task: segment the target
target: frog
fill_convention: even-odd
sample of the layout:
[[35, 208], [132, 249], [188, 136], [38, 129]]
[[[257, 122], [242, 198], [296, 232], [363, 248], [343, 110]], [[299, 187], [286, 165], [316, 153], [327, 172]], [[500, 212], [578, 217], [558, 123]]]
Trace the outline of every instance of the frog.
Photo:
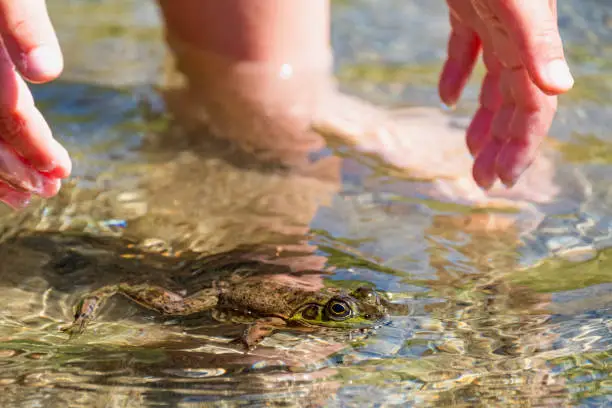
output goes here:
[[45, 249], [55, 254], [46, 267], [55, 275], [69, 276], [76, 281], [79, 275], [97, 276], [101, 282], [92, 286], [74, 302], [74, 313], [72, 321], [59, 329], [71, 338], [78, 337], [86, 331], [88, 325], [95, 320], [103, 306], [115, 295], [122, 295], [131, 301], [164, 317], [175, 318], [187, 318], [207, 313], [216, 321], [244, 324], [246, 328], [231, 344], [238, 344], [245, 351], [252, 351], [266, 338], [278, 331], [285, 330], [298, 332], [331, 331], [370, 333], [377, 327], [390, 321], [390, 313], [405, 309], [402, 305], [392, 302], [387, 294], [366, 283], [347, 289], [326, 284], [309, 285], [307, 276], [329, 275], [327, 271], [292, 272], [286, 265], [267, 262], [254, 255], [256, 249], [244, 249], [203, 257], [191, 257], [185, 253], [173, 256], [140, 251], [136, 244], [114, 239], [92, 237], [66, 236], [52, 238], [57, 244], [54, 250]]
[[74, 321], [61, 329], [72, 337], [82, 334], [89, 322], [93, 321], [103, 304], [114, 295], [122, 295], [143, 307], [157, 312], [164, 316], [177, 317], [185, 317], [213, 311], [211, 316], [218, 321], [223, 322], [229, 319], [236, 322], [247, 322], [246, 328], [240, 337], [230, 342], [235, 344], [240, 343], [246, 351], [253, 351], [260, 342], [278, 330], [285, 329], [306, 332], [322, 329], [364, 331], [384, 322], [389, 316], [388, 312], [390, 303], [382, 293], [368, 286], [360, 286], [352, 290], [330, 287], [314, 291], [300, 288], [275, 280], [273, 276], [260, 275], [244, 278], [239, 278], [223, 281], [214, 281], [213, 287], [201, 289], [188, 297], [155, 284], [136, 284], [122, 283], [105, 286], [85, 295], [75, 306]]

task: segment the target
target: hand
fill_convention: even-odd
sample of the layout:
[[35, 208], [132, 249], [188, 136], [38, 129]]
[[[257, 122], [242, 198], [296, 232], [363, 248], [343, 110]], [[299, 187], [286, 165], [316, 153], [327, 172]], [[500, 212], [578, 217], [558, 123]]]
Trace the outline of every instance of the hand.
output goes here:
[[442, 72], [439, 85], [440, 96], [447, 105], [455, 105], [470, 75], [481, 49], [487, 72], [481, 87], [480, 106], [467, 131], [467, 145], [475, 161], [473, 167], [473, 178], [483, 188], [489, 190], [498, 178], [508, 187], [512, 187], [535, 158], [541, 143], [547, 134], [556, 111], [558, 94], [568, 91], [573, 85], [573, 80], [564, 58], [563, 48], [557, 25], [556, 0], [448, 0], [452, 30], [448, 47], [448, 57]]
[[47, 13], [44, 0], [0, 0], [0, 200], [14, 207], [24, 206], [33, 194], [49, 197], [57, 193], [60, 186], [59, 179], [67, 177], [71, 170], [71, 163], [67, 152], [53, 137], [49, 127], [41, 114], [35, 106], [33, 98], [23, 78], [32, 82], [41, 83], [55, 79], [63, 70], [63, 60], [58, 41]]

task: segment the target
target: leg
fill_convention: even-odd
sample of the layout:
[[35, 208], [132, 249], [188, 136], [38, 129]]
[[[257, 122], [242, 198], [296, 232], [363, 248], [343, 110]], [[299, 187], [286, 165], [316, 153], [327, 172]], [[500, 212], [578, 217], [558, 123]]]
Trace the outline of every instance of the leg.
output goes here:
[[[357, 152], [374, 154], [412, 177], [432, 181], [416, 188], [418, 194], [425, 194], [439, 200], [487, 206], [520, 207], [526, 201], [549, 202], [557, 193], [552, 177], [550, 160], [543, 158], [531, 167], [535, 170], [522, 176], [523, 181], [510, 191], [496, 187], [487, 194], [472, 181], [473, 160], [465, 146], [463, 130], [453, 126], [450, 116], [431, 108], [393, 114], [339, 93], [336, 89], [331, 69], [331, 51], [329, 35], [329, 0], [181, 0], [158, 0], [166, 26], [167, 40], [175, 62], [168, 73], [168, 83], [178, 89], [165, 89], [166, 105], [176, 120], [196, 128], [204, 122], [204, 129], [211, 129], [216, 136], [235, 142], [245, 150], [263, 152], [270, 157], [296, 167], [308, 162], [308, 153], [320, 149], [325, 143], [324, 138], [354, 145]], [[346, 172], [367, 173], [371, 169], [346, 161]], [[424, 133], [436, 138], [434, 142], [422, 143]], [[209, 133], [196, 131], [196, 138]]]
[[251, 0], [183, 0], [179, 2], [172, 0], [159, 0], [159, 4], [169, 36], [176, 37], [195, 46], [202, 51], [212, 53], [232, 61], [258, 61], [267, 62], [274, 61], [281, 64], [310, 64], [316, 59], [329, 57], [329, 18], [330, 9], [329, 0], [259, 0], [255, 2]]
[[285, 320], [278, 318], [271, 317], [261, 319], [248, 326], [240, 337], [232, 341], [232, 343], [240, 343], [245, 346], [246, 351], [252, 351], [262, 340], [271, 335], [277, 330], [286, 326]]
[[205, 311], [215, 307], [217, 303], [217, 292], [214, 288], [202, 290], [187, 298], [158, 286], [144, 284], [140, 285], [124, 284], [107, 286], [97, 290], [84, 298], [76, 305], [73, 323], [61, 329], [72, 336], [81, 334], [89, 322], [95, 319], [97, 312], [107, 299], [116, 294], [121, 294], [142, 306], [168, 316], [183, 316]]
[[[250, 351], [256, 348], [257, 345], [267, 337], [271, 336], [275, 331], [287, 328], [287, 324], [283, 319], [275, 317], [269, 317], [260, 319], [249, 325], [247, 327], [240, 337], [235, 339], [230, 343], [240, 343], [245, 347], [246, 351]], [[309, 333], [317, 331], [317, 328], [305, 326], [294, 326], [289, 329], [294, 332]]]
[[74, 309], [74, 319], [71, 324], [61, 327], [60, 330], [69, 334], [71, 338], [82, 333], [89, 321], [94, 319], [99, 309], [107, 299], [118, 293], [119, 287], [118, 285], [109, 285], [101, 288], [89, 294], [80, 301], [77, 304]]
[[[321, 146], [322, 138], [310, 130], [310, 119], [322, 96], [330, 91], [333, 79], [331, 73], [332, 63], [329, 36], [329, 0], [181, 0], [158, 0], [165, 24], [168, 44], [173, 60], [167, 74], [165, 95], [166, 105], [176, 119], [182, 123], [198, 126], [203, 112], [205, 126], [214, 130], [215, 135], [237, 143], [246, 150], [263, 150], [286, 161]], [[207, 132], [197, 132], [199, 137]], [[294, 160], [305, 160], [301, 157]]]
[[217, 305], [218, 295], [217, 289], [213, 288], [203, 289], [189, 297], [184, 297], [159, 286], [143, 284], [144, 285], [136, 285], [120, 284], [118, 292], [144, 307], [158, 312], [163, 315], [170, 316], [185, 316], [209, 310], [213, 308]]

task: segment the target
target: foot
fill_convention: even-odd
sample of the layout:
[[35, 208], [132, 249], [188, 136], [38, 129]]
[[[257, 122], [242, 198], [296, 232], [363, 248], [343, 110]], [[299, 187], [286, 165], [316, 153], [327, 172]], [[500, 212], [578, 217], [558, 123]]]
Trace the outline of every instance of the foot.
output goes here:
[[[551, 201], [560, 189], [553, 183], [554, 167], [551, 158], [541, 154], [516, 185], [510, 189], [498, 184], [488, 191], [482, 190], [472, 178], [473, 160], [465, 144], [465, 128], [449, 115], [436, 108], [411, 108], [398, 110], [384, 111], [365, 102], [336, 92], [321, 107], [312, 127], [334, 144], [347, 144], [358, 153], [373, 155], [381, 161], [377, 164], [384, 166], [399, 179], [421, 180], [417, 192], [440, 200], [462, 203], [474, 206], [512, 208], [519, 208], [529, 203], [543, 203]], [[363, 167], [352, 163], [352, 171], [364, 171]]]

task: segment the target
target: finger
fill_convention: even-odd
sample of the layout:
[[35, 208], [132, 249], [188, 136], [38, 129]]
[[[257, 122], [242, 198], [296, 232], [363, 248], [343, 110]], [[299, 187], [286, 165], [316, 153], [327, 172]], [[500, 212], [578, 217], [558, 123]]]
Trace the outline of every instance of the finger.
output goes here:
[[518, 180], [522, 174], [531, 164], [535, 158], [543, 140], [547, 135], [553, 120], [557, 104], [557, 97], [546, 95], [534, 85], [526, 71], [510, 71], [505, 79], [512, 90], [515, 107], [512, 119], [506, 125], [505, 143], [496, 160], [496, 173], [504, 184], [508, 187], [512, 187]]
[[501, 103], [492, 123], [491, 130], [491, 138], [498, 140], [504, 144], [510, 136], [509, 127], [517, 107], [517, 102], [514, 95], [512, 86], [522, 86], [522, 83], [518, 84], [513, 81], [515, 71], [516, 72], [526, 72], [523, 70], [516, 71], [509, 69], [503, 69], [499, 76], [499, 87], [501, 98]]
[[451, 13], [451, 33], [449, 38], [447, 52], [448, 56], [441, 73], [439, 84], [439, 93], [440, 97], [445, 104], [449, 106], [454, 106], [457, 102], [463, 90], [471, 75], [481, 49], [481, 44], [480, 39], [477, 33], [461, 22]]
[[71, 170], [71, 162], [67, 152], [53, 137], [50, 129], [40, 112], [35, 107], [33, 98], [25, 82], [14, 70], [6, 51], [2, 48], [0, 43], [0, 138], [9, 145], [20, 155], [24, 158], [36, 169], [43, 172], [50, 172], [55, 176], [62, 178], [67, 177]]
[[498, 178], [498, 167], [497, 160], [499, 155], [510, 136], [508, 128], [514, 116], [516, 105], [513, 95], [509, 86], [509, 81], [505, 78], [511, 70], [503, 69], [499, 76], [499, 82], [498, 89], [500, 90], [501, 104], [495, 113], [491, 122], [490, 133], [485, 145], [480, 153], [476, 158], [473, 171], [474, 179], [479, 186], [486, 190], [491, 188]]
[[[552, 95], [565, 92], [572, 88], [574, 82], [568, 66], [565, 60], [562, 41], [558, 29], [556, 14], [556, 1], [510, 0], [473, 0], [474, 7], [489, 29], [494, 41], [500, 41], [511, 45], [513, 49], [495, 44], [498, 55], [507, 55], [516, 54], [520, 60], [520, 64], [525, 66], [532, 81], [544, 92]], [[511, 66], [516, 68], [516, 62]]]
[[0, 34], [12, 60], [19, 72], [27, 79], [33, 82], [46, 82], [59, 76], [63, 68], [63, 59], [58, 41], [46, 9], [45, 0], [0, 0]]
[[33, 196], [29, 193], [15, 190], [8, 185], [4, 183], [0, 182], [0, 201], [5, 203], [13, 209], [20, 209], [26, 207], [29, 203], [32, 197]]
[[500, 76], [501, 68], [501, 64], [492, 52], [490, 47], [485, 47], [483, 57], [487, 72], [483, 80], [479, 97], [480, 107], [476, 113], [466, 133], [466, 140], [468, 148], [473, 157], [477, 157], [480, 153], [486, 144], [490, 141], [492, 121], [502, 105], [501, 82]]
[[472, 173], [474, 180], [482, 189], [487, 190], [491, 189], [497, 180], [496, 167], [496, 160], [503, 146], [502, 142], [496, 139], [491, 139], [476, 158], [473, 166]]
[[490, 189], [498, 179], [497, 170], [497, 160], [499, 153], [502, 149], [508, 137], [507, 128], [513, 117], [516, 106], [513, 95], [509, 86], [509, 82], [505, 80], [505, 75], [510, 70], [502, 68], [500, 61], [493, 54], [490, 47], [487, 47], [487, 63], [491, 70], [492, 81], [488, 90], [490, 100], [483, 99], [483, 102], [489, 104], [493, 113], [487, 135], [482, 135], [481, 146], [481, 150], [476, 157], [473, 169], [473, 175], [475, 180], [479, 186], [486, 190]]
[[500, 98], [501, 102], [493, 117], [490, 128], [490, 134], [487, 142], [483, 150], [477, 157], [474, 166], [474, 173], [477, 178], [477, 183], [486, 189], [490, 189], [498, 178], [497, 165], [498, 156], [510, 136], [508, 128], [514, 116], [516, 109], [516, 103], [510, 86], [511, 82], [507, 80], [507, 74], [513, 70], [506, 69], [502, 69], [498, 75], [498, 98]]
[[477, 111], [471, 121], [466, 132], [466, 141], [469, 152], [475, 159], [480, 154], [485, 146], [489, 143], [490, 139], [491, 124], [495, 115], [495, 112], [481, 106]]
[[0, 142], [0, 181], [17, 191], [35, 194], [45, 197], [51, 197], [59, 192], [60, 182], [56, 177], [38, 172], [30, 166], [20, 157], [15, 153], [13, 149], [4, 142]]

